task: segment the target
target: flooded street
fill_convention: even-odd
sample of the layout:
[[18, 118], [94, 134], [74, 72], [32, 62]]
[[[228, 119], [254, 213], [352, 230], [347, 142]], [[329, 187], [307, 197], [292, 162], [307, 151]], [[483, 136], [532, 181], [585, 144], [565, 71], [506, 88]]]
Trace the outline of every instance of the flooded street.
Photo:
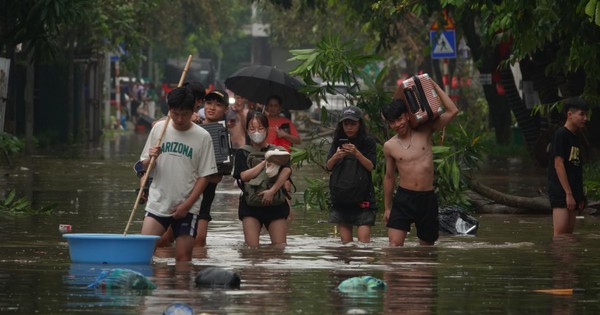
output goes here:
[[[123, 233], [136, 198], [134, 191], [139, 182], [132, 169], [142, 149], [146, 135], [129, 134], [117, 137], [98, 148], [50, 155], [39, 155], [15, 161], [16, 170], [2, 169], [1, 189], [14, 189], [31, 200], [36, 208], [52, 203], [57, 203], [57, 212], [51, 215], [13, 215], [4, 213], [0, 225], [0, 314], [161, 314], [169, 303], [181, 302], [191, 305], [197, 314], [557, 314], [600, 314], [600, 276], [596, 270], [600, 263], [598, 217], [579, 217], [574, 237], [552, 241], [551, 215], [475, 215], [481, 224], [477, 236], [442, 236], [435, 247], [420, 247], [413, 232], [404, 248], [389, 248], [380, 212], [370, 244], [341, 244], [332, 225], [324, 222], [328, 216], [327, 212], [295, 208], [289, 222], [288, 245], [285, 249], [267, 247], [252, 249], [243, 246], [242, 226], [237, 214], [238, 187], [227, 177], [218, 187], [211, 215], [206, 248], [195, 248], [192, 264], [175, 265], [172, 248], [159, 249], [150, 266], [126, 266], [147, 276], [159, 287], [150, 293], [113, 292], [86, 288], [102, 270], [116, 266], [77, 264], [70, 263], [68, 244], [58, 229], [59, 224], [71, 224], [74, 233]], [[235, 270], [242, 279], [241, 288], [236, 290], [195, 288], [194, 275], [210, 265]], [[368, 294], [344, 295], [337, 290], [338, 284], [349, 277], [370, 275], [387, 281], [387, 291]], [[510, 193], [545, 181], [537, 171], [521, 179], [505, 175], [519, 167], [509, 163], [505, 168], [489, 174], [490, 182], [506, 183]], [[307, 167], [293, 173], [298, 192], [304, 189], [303, 177], [318, 174]], [[539, 289], [566, 289], [583, 288], [583, 293], [562, 295], [534, 292]], [[143, 210], [140, 206], [128, 233], [140, 233]], [[268, 234], [262, 234], [261, 243], [269, 243]]]

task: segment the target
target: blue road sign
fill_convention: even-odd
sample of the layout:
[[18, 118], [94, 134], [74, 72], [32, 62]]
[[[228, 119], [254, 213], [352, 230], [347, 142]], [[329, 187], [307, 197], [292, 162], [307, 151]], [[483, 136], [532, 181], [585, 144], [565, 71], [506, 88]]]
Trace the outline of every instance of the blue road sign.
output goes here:
[[125, 50], [123, 42], [117, 46], [117, 48], [112, 52], [111, 56], [111, 60], [112, 62], [120, 60], [121, 56], [127, 56], [129, 51]]
[[455, 30], [444, 30], [442, 31], [430, 31], [430, 41], [432, 46], [431, 55], [432, 59], [456, 58], [456, 41]]

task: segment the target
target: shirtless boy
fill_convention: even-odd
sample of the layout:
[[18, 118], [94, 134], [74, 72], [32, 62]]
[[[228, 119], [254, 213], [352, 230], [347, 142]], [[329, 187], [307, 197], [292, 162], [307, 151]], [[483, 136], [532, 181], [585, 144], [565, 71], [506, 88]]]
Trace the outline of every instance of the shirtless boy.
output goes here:
[[[384, 180], [384, 220], [388, 229], [389, 245], [394, 246], [403, 246], [407, 234], [410, 230], [411, 223], [415, 223], [419, 240], [421, 245], [433, 245], [438, 237], [438, 206], [433, 184], [434, 169], [432, 147], [432, 135], [434, 131], [442, 129], [457, 115], [458, 109], [454, 103], [438, 85], [434, 84], [436, 92], [440, 96], [445, 112], [437, 119], [414, 128], [410, 128], [406, 102], [401, 99], [396, 99], [390, 104], [383, 106], [382, 115], [396, 134], [385, 143], [383, 148], [385, 157], [386, 169]], [[394, 190], [397, 172], [399, 185], [394, 196]]]

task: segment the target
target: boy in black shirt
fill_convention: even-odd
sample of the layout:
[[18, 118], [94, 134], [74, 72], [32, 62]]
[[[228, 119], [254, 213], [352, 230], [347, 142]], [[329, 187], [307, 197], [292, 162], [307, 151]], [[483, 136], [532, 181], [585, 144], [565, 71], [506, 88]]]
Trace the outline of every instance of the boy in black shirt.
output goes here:
[[564, 108], [567, 118], [564, 126], [556, 130], [550, 149], [550, 160], [548, 170], [548, 191], [551, 205], [553, 212], [553, 226], [554, 236], [573, 233], [575, 224], [576, 210], [583, 210], [585, 198], [583, 191], [583, 182], [581, 154], [581, 144], [576, 132], [584, 127], [587, 120], [588, 105], [581, 99], [576, 97], [564, 100]]

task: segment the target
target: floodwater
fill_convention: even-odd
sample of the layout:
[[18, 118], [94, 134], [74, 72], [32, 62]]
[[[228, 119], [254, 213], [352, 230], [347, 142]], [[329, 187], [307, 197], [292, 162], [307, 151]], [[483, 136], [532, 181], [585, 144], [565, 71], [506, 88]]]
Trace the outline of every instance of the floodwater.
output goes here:
[[[561, 314], [600, 314], [600, 275], [597, 271], [600, 262], [598, 218], [586, 216], [578, 219], [574, 237], [552, 241], [551, 215], [476, 215], [481, 225], [477, 236], [442, 236], [435, 247], [420, 247], [413, 232], [404, 248], [389, 248], [380, 213], [370, 244], [340, 244], [332, 225], [326, 223], [327, 212], [295, 208], [289, 222], [288, 245], [284, 250], [267, 246], [257, 249], [246, 248], [243, 243], [241, 224], [237, 217], [237, 188], [229, 178], [219, 186], [213, 209], [206, 248], [196, 248], [192, 263], [175, 265], [171, 249], [160, 249], [150, 266], [126, 266], [143, 273], [159, 286], [153, 292], [109, 292], [86, 288], [101, 271], [116, 266], [76, 264], [70, 262], [68, 244], [59, 231], [58, 224], [71, 224], [74, 233], [123, 233], [136, 197], [134, 190], [139, 183], [131, 168], [142, 147], [146, 135], [120, 135], [98, 148], [34, 156], [12, 162], [17, 165], [14, 170], [1, 169], [0, 190], [15, 189], [39, 207], [57, 202], [57, 212], [51, 215], [14, 215], [3, 213], [0, 222], [0, 314], [161, 314], [170, 303], [187, 303], [199, 314]], [[199, 289], [194, 286], [194, 275], [210, 265], [235, 270], [242, 278], [241, 289]], [[388, 286], [387, 291], [368, 294], [343, 294], [336, 290], [339, 283], [349, 277], [369, 275], [385, 280]], [[562, 295], [534, 292], [539, 289], [566, 289], [582, 288], [582, 293]], [[302, 192], [302, 177], [319, 174], [307, 168], [295, 171], [296, 183]], [[128, 233], [139, 233], [143, 211], [140, 206]], [[492, 181], [507, 182], [506, 169], [500, 169], [497, 174], [486, 170]], [[531, 181], [544, 181], [532, 174], [521, 180], [531, 190]], [[514, 179], [509, 189], [522, 189]], [[261, 243], [268, 244], [268, 235], [264, 234]]]

